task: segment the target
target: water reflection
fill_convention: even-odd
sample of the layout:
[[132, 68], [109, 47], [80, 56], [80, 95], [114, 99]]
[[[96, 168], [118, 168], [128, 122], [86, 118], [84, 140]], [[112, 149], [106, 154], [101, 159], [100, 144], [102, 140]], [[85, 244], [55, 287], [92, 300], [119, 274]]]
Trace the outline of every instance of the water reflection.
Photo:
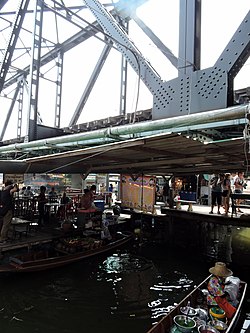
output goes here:
[[232, 231], [232, 246], [233, 252], [232, 254], [233, 262], [238, 265], [240, 269], [244, 268], [245, 271], [248, 272], [247, 279], [249, 278], [250, 268], [250, 260], [249, 262], [250, 254], [250, 228], [234, 228]]
[[230, 226], [218, 225], [204, 223], [204, 228], [206, 228], [206, 232], [202, 233], [203, 237], [203, 245], [204, 253], [208, 261], [214, 262], [220, 260], [225, 262], [229, 265], [232, 261], [231, 255], [232, 253], [232, 229]]
[[164, 242], [155, 242], [153, 238], [141, 246], [117, 252], [110, 255], [96, 258], [49, 272], [2, 277], [0, 281], [1, 285], [0, 294], [0, 318], [1, 332], [12, 333], [54, 333], [60, 331], [60, 333], [77, 333], [82, 331], [98, 333], [124, 333], [131, 332], [144, 333], [188, 293], [207, 276], [209, 267], [217, 260], [227, 261], [235, 274], [245, 280], [249, 279], [250, 228], [238, 228], [230, 226], [211, 225], [207, 223], [193, 224], [182, 223], [177, 226], [181, 231], [175, 230], [170, 243], [167, 232], [164, 236]]
[[98, 281], [106, 281], [112, 285], [113, 293], [115, 297], [115, 302], [111, 307], [111, 315], [119, 317], [125, 317], [150, 318], [147, 304], [151, 301], [150, 286], [154, 283], [157, 273], [154, 265], [152, 261], [145, 258], [137, 256], [127, 253], [110, 256], [99, 266], [98, 277]]
[[[162, 318], [165, 315], [171, 311], [175, 305], [179, 302], [183, 295], [187, 294], [192, 288], [194, 281], [189, 279], [186, 274], [182, 273], [178, 271], [174, 271], [167, 274], [158, 276], [158, 283], [154, 284], [150, 289], [155, 291], [155, 296], [157, 298], [147, 305], [151, 308], [151, 314], [152, 324], [154, 324]], [[175, 282], [175, 284], [172, 283]]]
[[111, 305], [110, 312], [113, 317], [120, 318], [133, 318], [139, 320], [144, 319], [153, 324], [172, 309], [174, 305], [180, 301], [182, 297], [192, 290], [194, 285], [194, 281], [188, 277], [185, 272], [177, 270], [172, 270], [174, 266], [170, 264], [167, 270], [158, 270], [151, 260], [149, 260], [144, 257], [140, 257], [127, 253], [123, 254], [110, 256], [99, 266], [98, 277], [99, 282], [107, 281], [112, 286], [112, 290], [115, 297], [114, 304]]
[[248, 259], [250, 255], [250, 228], [242, 228], [230, 226], [216, 225], [209, 224], [207, 223], [203, 223], [203, 228], [201, 233], [202, 243], [201, 241], [202, 250], [208, 262], [223, 261], [230, 265], [235, 266], [242, 266], [250, 268], [250, 263]]

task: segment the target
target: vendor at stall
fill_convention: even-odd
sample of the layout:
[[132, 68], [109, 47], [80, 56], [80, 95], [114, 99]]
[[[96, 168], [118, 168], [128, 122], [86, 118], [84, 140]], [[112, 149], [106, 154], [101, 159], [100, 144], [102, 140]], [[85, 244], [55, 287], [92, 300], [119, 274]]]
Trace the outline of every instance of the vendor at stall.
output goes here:
[[210, 278], [207, 286], [208, 290], [207, 302], [209, 306], [213, 307], [214, 306], [218, 306], [225, 311], [227, 318], [232, 318], [236, 310], [236, 308], [229, 303], [230, 298], [229, 300], [228, 294], [225, 290], [225, 283], [226, 285], [225, 279], [228, 277], [233, 275], [233, 272], [229, 269], [227, 268], [225, 263], [221, 262], [216, 262], [214, 267], [210, 268], [209, 271], [212, 274]]
[[80, 208], [83, 209], [87, 210], [88, 209], [97, 209], [97, 208], [94, 203], [94, 198], [96, 191], [96, 186], [94, 185], [92, 185], [90, 189], [84, 189], [84, 193], [80, 200]]

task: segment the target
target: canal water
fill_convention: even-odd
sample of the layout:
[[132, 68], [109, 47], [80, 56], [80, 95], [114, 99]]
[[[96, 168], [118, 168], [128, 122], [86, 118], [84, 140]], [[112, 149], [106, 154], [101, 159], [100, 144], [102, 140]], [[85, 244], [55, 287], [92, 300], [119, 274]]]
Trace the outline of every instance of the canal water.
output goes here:
[[0, 330], [4, 333], [14, 333], [18, 332], [29, 333], [77, 333], [81, 332], [92, 333], [144, 333], [177, 303], [208, 275], [208, 269], [213, 266], [215, 261], [222, 260], [226, 262], [236, 275], [245, 280], [249, 279], [250, 274], [250, 228], [240, 228], [210, 225], [203, 222], [198, 228], [196, 224], [179, 224], [175, 231], [175, 237], [170, 240], [164, 231], [155, 230], [142, 234], [136, 242], [125, 248], [103, 256], [47, 272], [21, 275], [6, 276], [0, 277]]

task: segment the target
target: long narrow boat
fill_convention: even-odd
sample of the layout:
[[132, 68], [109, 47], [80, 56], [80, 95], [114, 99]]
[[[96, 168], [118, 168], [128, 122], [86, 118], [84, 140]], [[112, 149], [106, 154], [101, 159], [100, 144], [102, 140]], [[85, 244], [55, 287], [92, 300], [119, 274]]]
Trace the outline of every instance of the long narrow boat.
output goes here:
[[8, 256], [6, 261], [5, 257], [0, 265], [0, 273], [17, 273], [41, 271], [67, 265], [91, 257], [96, 256], [123, 246], [133, 239], [133, 234], [129, 232], [117, 232], [110, 241], [105, 242], [97, 238], [89, 237], [69, 237], [65, 239], [61, 239], [56, 242], [54, 242], [45, 248], [32, 250], [25, 253], [13, 256]]
[[[174, 322], [174, 317], [178, 315], [182, 315], [181, 309], [189, 306], [193, 308], [203, 308], [199, 303], [202, 296], [202, 290], [208, 289], [207, 288], [208, 281], [210, 277], [210, 275], [203, 281], [189, 294], [172, 310], [157, 323], [146, 333], [174, 333], [172, 332], [178, 333], [180, 332], [176, 326]], [[222, 332], [224, 333], [233, 333], [239, 317], [242, 308], [243, 302], [246, 292], [247, 287], [247, 283], [243, 281], [240, 281], [238, 300], [239, 301], [236, 312], [231, 320], [227, 320], [227, 329]], [[193, 333], [199, 332], [197, 327], [189, 332]]]

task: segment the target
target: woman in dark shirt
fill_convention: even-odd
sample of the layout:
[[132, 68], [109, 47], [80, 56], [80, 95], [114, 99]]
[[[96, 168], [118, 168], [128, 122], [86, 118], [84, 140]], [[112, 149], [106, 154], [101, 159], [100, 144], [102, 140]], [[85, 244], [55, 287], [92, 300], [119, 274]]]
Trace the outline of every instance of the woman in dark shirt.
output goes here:
[[39, 215], [38, 224], [40, 226], [44, 225], [45, 221], [44, 222], [45, 214], [45, 204], [47, 203], [46, 194], [45, 196], [46, 191], [46, 187], [42, 185], [40, 188], [40, 194], [39, 194], [37, 199], [38, 203], [38, 211]]
[[6, 181], [4, 190], [1, 193], [1, 213], [3, 220], [1, 231], [0, 240], [1, 243], [5, 243], [7, 241], [8, 237], [8, 231], [10, 227], [13, 215], [14, 207], [13, 194], [19, 190], [17, 185], [12, 185], [12, 181]]

